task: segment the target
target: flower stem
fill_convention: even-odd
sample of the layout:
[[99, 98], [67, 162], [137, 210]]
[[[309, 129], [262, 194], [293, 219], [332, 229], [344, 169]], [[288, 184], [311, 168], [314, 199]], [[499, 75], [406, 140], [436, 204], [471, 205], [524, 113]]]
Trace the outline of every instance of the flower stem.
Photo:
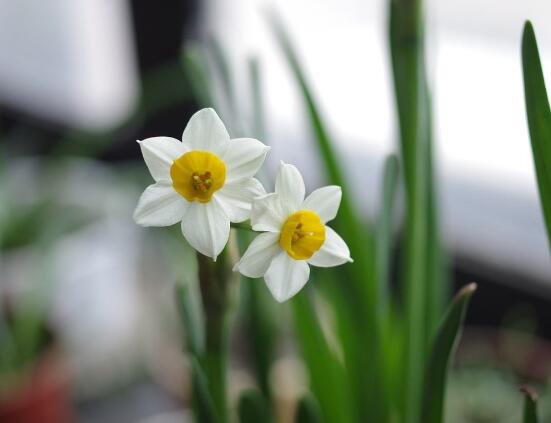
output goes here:
[[249, 231], [253, 231], [253, 230], [249, 221], [244, 221], [246, 222], [236, 223], [231, 223], [231, 227], [236, 229], [240, 229]]
[[230, 300], [230, 286], [232, 279], [230, 252], [231, 242], [218, 258], [216, 262], [200, 254], [196, 255], [198, 259], [200, 288], [205, 318], [205, 349], [203, 357], [203, 365], [215, 408], [221, 423], [227, 422], [228, 418], [226, 399], [226, 367], [228, 351], [228, 339]]

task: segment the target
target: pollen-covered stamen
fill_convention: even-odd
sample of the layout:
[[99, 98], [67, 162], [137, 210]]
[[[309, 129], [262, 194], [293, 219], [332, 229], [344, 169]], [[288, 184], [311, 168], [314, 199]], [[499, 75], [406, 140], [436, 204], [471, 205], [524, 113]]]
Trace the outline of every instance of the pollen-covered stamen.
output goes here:
[[204, 193], [208, 191], [212, 185], [213, 181], [212, 176], [210, 170], [203, 173], [195, 172], [192, 175], [192, 183], [195, 190]]

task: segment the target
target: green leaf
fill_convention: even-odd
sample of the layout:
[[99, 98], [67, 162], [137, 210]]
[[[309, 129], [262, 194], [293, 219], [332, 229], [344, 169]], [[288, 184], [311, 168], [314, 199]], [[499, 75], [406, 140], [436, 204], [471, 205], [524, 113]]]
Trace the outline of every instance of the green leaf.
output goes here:
[[[278, 338], [278, 331], [276, 317], [274, 311], [274, 301], [270, 296], [266, 287], [261, 281], [241, 276], [241, 281], [243, 293], [243, 317], [244, 325], [249, 335], [247, 338], [251, 349], [252, 366], [254, 370], [257, 383], [261, 391], [265, 397], [270, 398], [270, 390], [269, 375], [272, 364], [276, 355], [275, 351]], [[254, 237], [252, 233], [242, 231], [238, 231], [238, 243], [240, 248], [240, 252], [243, 253]]]
[[[239, 126], [240, 120], [238, 104], [233, 81], [234, 81], [229, 62], [225, 50], [217, 39], [213, 37], [209, 39], [208, 45], [208, 51], [213, 60], [214, 70], [219, 76], [221, 84], [221, 89], [223, 93], [223, 103], [226, 107], [223, 109], [227, 112], [224, 115], [226, 123], [231, 124], [231, 133], [240, 133], [241, 129]], [[218, 102], [220, 107], [220, 102]]]
[[541, 205], [547, 230], [548, 240], [551, 244], [551, 113], [548, 100], [546, 87], [541, 64], [535, 34], [531, 22], [526, 21], [522, 39], [522, 57], [524, 80], [526, 111], [539, 190]]
[[186, 342], [189, 351], [196, 357], [201, 357], [204, 350], [204, 322], [201, 315], [201, 308], [199, 299], [194, 294], [187, 282], [181, 282], [176, 284], [176, 296], [181, 319], [185, 330]]
[[187, 45], [182, 52], [182, 66], [189, 82], [190, 88], [194, 98], [201, 107], [214, 107], [214, 100], [212, 90], [212, 79], [200, 48], [195, 45]]
[[[380, 396], [377, 384], [380, 378], [377, 354], [379, 341], [377, 308], [378, 300], [377, 286], [375, 282], [374, 267], [375, 256], [373, 235], [367, 223], [359, 219], [350, 198], [345, 177], [338, 160], [338, 155], [334, 148], [335, 143], [331, 136], [293, 45], [284, 25], [277, 14], [272, 13], [268, 16], [274, 34], [300, 90], [318, 149], [321, 156], [329, 183], [343, 187], [342, 198], [338, 216], [332, 224], [338, 232], [348, 244], [355, 262], [339, 268], [340, 277], [350, 283], [339, 285], [338, 295], [347, 299], [327, 297], [331, 303], [346, 303], [347, 313], [336, 313], [337, 318], [343, 321], [338, 323], [347, 368], [352, 378], [355, 406], [360, 420], [370, 420], [383, 421]], [[345, 335], [348, 331], [356, 334], [352, 338]], [[368, 332], [371, 337], [359, 336]]]
[[422, 417], [421, 421], [424, 423], [442, 423], [446, 383], [449, 365], [459, 339], [467, 307], [471, 297], [477, 288], [477, 284], [471, 283], [461, 289], [455, 297], [444, 318], [433, 342], [430, 358], [427, 365], [424, 383], [422, 409]]
[[391, 251], [392, 221], [394, 209], [394, 204], [398, 183], [399, 164], [396, 155], [390, 155], [385, 159], [381, 204], [381, 209], [379, 213], [376, 236], [376, 260], [377, 280], [380, 300], [377, 305], [378, 309], [378, 313], [386, 313], [390, 282], [389, 278]]
[[421, 0], [389, 0], [390, 12], [389, 35], [396, 101], [399, 120], [401, 157], [403, 162], [406, 199], [406, 213], [403, 282], [403, 302], [405, 309], [405, 332], [406, 340], [403, 359], [404, 376], [408, 383], [404, 384], [402, 417], [405, 422], [417, 423], [419, 418], [420, 393], [422, 384], [423, 368], [426, 358], [429, 341], [428, 329], [432, 325], [429, 321], [433, 316], [428, 299], [437, 281], [430, 277], [429, 269], [431, 265], [430, 230], [431, 182], [431, 145], [430, 98], [425, 74], [423, 29]]
[[209, 389], [209, 385], [205, 373], [198, 360], [192, 356], [191, 359], [191, 371], [194, 390], [193, 395], [194, 407], [194, 411], [196, 415], [196, 419], [198, 423], [219, 423], [220, 419], [217, 415], [212, 397]]
[[294, 317], [296, 336], [309, 373], [312, 392], [319, 401], [324, 420], [329, 422], [350, 423], [354, 421], [349, 382], [344, 368], [331, 349], [323, 332], [315, 310], [306, 290], [303, 290], [291, 300], [291, 304]]
[[539, 420], [537, 416], [537, 394], [534, 389], [527, 385], [523, 385], [520, 389], [525, 397], [524, 409], [523, 414], [523, 423], [538, 423]]
[[295, 419], [295, 423], [322, 423], [323, 421], [320, 409], [318, 403], [312, 395], [304, 395], [299, 401], [297, 409], [297, 414]]
[[251, 91], [251, 101], [253, 121], [253, 132], [254, 136], [266, 143], [265, 139], [266, 135], [265, 126], [265, 119], [264, 104], [262, 92], [261, 76], [258, 58], [254, 57], [248, 61], [249, 69], [249, 75]]
[[272, 419], [268, 402], [264, 396], [257, 389], [251, 389], [242, 393], [238, 405], [238, 409], [239, 421], [242, 423], [257, 423], [262, 422], [268, 423], [272, 421]]

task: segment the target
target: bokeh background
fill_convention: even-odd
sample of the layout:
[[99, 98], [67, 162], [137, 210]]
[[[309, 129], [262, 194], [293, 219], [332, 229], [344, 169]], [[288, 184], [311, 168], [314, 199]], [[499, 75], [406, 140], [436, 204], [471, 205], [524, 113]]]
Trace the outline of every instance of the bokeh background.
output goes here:
[[[277, 10], [291, 35], [331, 130], [340, 143], [336, 146], [349, 183], [345, 188], [365, 215], [376, 215], [384, 156], [397, 147], [397, 129], [387, 37], [387, 2], [382, 0], [271, 1], [265, 0], [166, 0], [162, 2], [113, 0], [0, 0], [0, 305], [7, 320], [19, 309], [32, 310], [31, 329], [44, 324], [63, 354], [63, 372], [68, 383], [74, 422], [181, 422], [189, 403], [189, 385], [174, 294], [175, 282], [194, 262], [177, 229], [144, 229], [135, 225], [131, 217], [139, 195], [150, 179], [135, 140], [161, 135], [179, 138], [190, 116], [200, 107], [197, 83], [188, 66], [200, 62], [213, 96], [227, 89], [225, 78], [230, 76], [235, 102], [220, 100], [218, 110], [235, 137], [253, 130], [250, 73], [251, 60], [258, 65], [265, 111], [264, 142], [272, 146], [265, 179], [269, 181], [281, 159], [294, 163], [304, 172], [308, 192], [325, 182], [298, 91], [267, 22], [267, 14]], [[444, 239], [456, 288], [474, 279], [481, 285], [467, 316], [467, 328], [451, 383], [450, 422], [502, 422], [521, 409], [514, 382], [517, 374], [528, 374], [545, 386], [551, 364], [551, 265], [540, 208], [525, 117], [520, 56], [520, 35], [524, 19], [531, 19], [537, 29], [544, 71], [551, 71], [551, 5], [535, 0], [512, 2], [461, 0], [431, 0], [426, 3], [427, 60], [434, 107], [436, 176]], [[284, 404], [306, 385], [290, 334], [284, 328], [271, 381]], [[230, 381], [234, 392], [251, 383], [247, 368], [246, 325], [235, 324]], [[0, 386], [13, 386], [18, 377], [4, 371]], [[400, 212], [395, 218], [395, 248], [400, 251]], [[227, 58], [228, 73], [220, 73], [220, 54]]]

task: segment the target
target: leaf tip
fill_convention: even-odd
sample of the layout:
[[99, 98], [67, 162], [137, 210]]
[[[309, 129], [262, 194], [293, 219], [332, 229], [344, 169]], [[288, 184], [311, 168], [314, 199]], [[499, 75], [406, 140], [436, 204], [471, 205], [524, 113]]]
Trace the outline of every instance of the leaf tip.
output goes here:
[[520, 392], [521, 392], [531, 401], [535, 403], [538, 399], [538, 395], [534, 388], [529, 385], [525, 384], [524, 384], [519, 387]]
[[525, 51], [529, 45], [537, 43], [536, 42], [535, 32], [532, 24], [530, 20], [526, 20], [524, 24], [522, 39], [522, 43], [523, 51]]
[[467, 285], [461, 288], [454, 298], [457, 300], [465, 297], [469, 297], [477, 290], [478, 286], [475, 282], [472, 282]]

